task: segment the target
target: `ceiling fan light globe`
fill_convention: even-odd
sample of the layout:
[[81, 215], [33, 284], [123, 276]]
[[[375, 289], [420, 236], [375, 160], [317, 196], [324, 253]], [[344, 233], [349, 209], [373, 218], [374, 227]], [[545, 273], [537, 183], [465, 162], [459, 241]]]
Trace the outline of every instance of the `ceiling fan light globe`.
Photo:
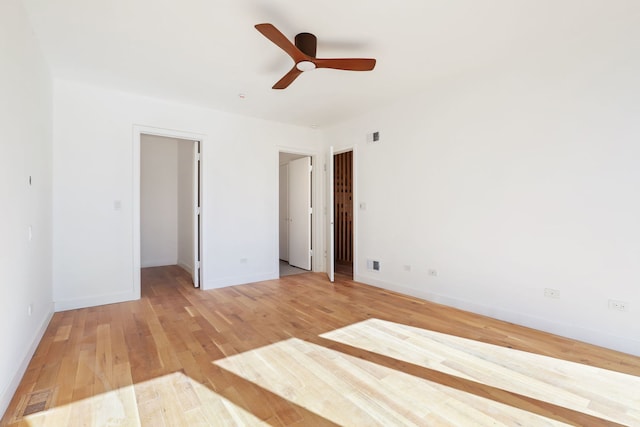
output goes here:
[[296, 64], [296, 68], [301, 71], [308, 71], [312, 70], [316, 68], [316, 66], [313, 62], [309, 61], [301, 61]]

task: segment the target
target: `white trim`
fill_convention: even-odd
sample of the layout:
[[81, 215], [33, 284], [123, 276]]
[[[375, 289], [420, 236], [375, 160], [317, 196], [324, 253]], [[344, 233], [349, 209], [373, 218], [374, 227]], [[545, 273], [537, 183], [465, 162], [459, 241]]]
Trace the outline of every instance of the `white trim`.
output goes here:
[[353, 232], [352, 240], [353, 244], [353, 258], [352, 265], [354, 278], [359, 273], [358, 264], [358, 250], [359, 246], [358, 241], [359, 206], [358, 191], [358, 175], [357, 146], [354, 145], [351, 149], [353, 154], [352, 155], [352, 188]]
[[[278, 213], [279, 205], [279, 166], [280, 168], [279, 156], [279, 152], [309, 156], [312, 158], [312, 205], [313, 209], [312, 234], [312, 249], [315, 254], [321, 253], [316, 250], [322, 245], [321, 233], [322, 227], [321, 228], [322, 215], [316, 214], [323, 211], [320, 209], [322, 202], [320, 197], [321, 193], [318, 189], [320, 181], [318, 176], [320, 171], [318, 167], [320, 160], [320, 154], [318, 150], [296, 147], [279, 145], [276, 147], [275, 164], [276, 181], [275, 192], [275, 210], [276, 208], [275, 234], [276, 238], [274, 243], [276, 256], [274, 260], [273, 268], [276, 273], [275, 279], [279, 277], [279, 217]], [[312, 271], [317, 272], [324, 270], [324, 261], [323, 256], [312, 256]], [[263, 281], [269, 279], [259, 279]]]
[[25, 374], [29, 364], [38, 346], [41, 341], [54, 314], [54, 307], [52, 302], [49, 308], [43, 319], [23, 357], [22, 361], [10, 381], [2, 392], [0, 399], [0, 414], [4, 414], [8, 407], [17, 389]]
[[180, 262], [175, 259], [155, 259], [153, 260], [146, 260], [145, 262], [141, 262], [141, 268], [154, 267], [176, 265]]
[[235, 276], [229, 276], [215, 279], [207, 282], [205, 289], [209, 290], [231, 286], [253, 283], [270, 280], [279, 279], [279, 263], [278, 265], [278, 270], [270, 273], [261, 273], [249, 275]]
[[177, 263], [178, 267], [179, 266], [190, 274], [194, 273], [193, 272], [193, 268], [194, 268], [191, 262], [190, 261], [178, 260]]
[[201, 217], [200, 198], [201, 174], [200, 167], [201, 163], [200, 144], [199, 140], [192, 143], [192, 152], [191, 167], [193, 168], [191, 180], [192, 200], [191, 220], [193, 221], [191, 229], [193, 240], [191, 243], [192, 256], [190, 262], [192, 266], [190, 273], [192, 277], [194, 287], [200, 288], [200, 272], [201, 256], [200, 252], [201, 244]]
[[140, 298], [140, 294], [132, 291], [122, 292], [89, 297], [90, 298], [83, 298], [63, 300], [58, 300], [54, 302], [55, 310], [56, 312], [82, 308], [111, 304], [116, 303], [136, 300]]
[[324, 249], [325, 268], [328, 278], [331, 283], [335, 283], [335, 163], [334, 146], [329, 146], [325, 157], [324, 192], [324, 201], [325, 205], [324, 214], [324, 238], [325, 245]]
[[[137, 296], [135, 299], [139, 299], [141, 294], [140, 271], [141, 265], [140, 252], [140, 142], [142, 134], [196, 141], [200, 141], [200, 159], [204, 158], [204, 153], [208, 145], [208, 135], [185, 131], [152, 127], [133, 124], [133, 140], [132, 144], [133, 154], [133, 228], [133, 267], [132, 271], [133, 279], [133, 294]], [[206, 271], [203, 260], [205, 259], [206, 247], [203, 237], [205, 228], [205, 222], [204, 213], [207, 205], [206, 194], [204, 190], [204, 179], [206, 166], [206, 162], [200, 161], [200, 234], [199, 238], [200, 246], [200, 284], [204, 283]]]

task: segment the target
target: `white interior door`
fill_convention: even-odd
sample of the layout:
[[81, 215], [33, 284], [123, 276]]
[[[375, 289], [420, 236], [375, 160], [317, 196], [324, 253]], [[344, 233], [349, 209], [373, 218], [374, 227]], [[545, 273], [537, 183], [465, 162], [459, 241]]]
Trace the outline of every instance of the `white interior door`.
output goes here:
[[309, 156], [289, 162], [289, 192], [289, 246], [288, 250], [289, 260], [289, 264], [306, 270], [311, 270], [311, 159]]
[[326, 204], [327, 202], [326, 211], [326, 258], [327, 274], [330, 281], [334, 282], [334, 228], [334, 155], [333, 148], [331, 145], [327, 154], [326, 167]]
[[200, 169], [200, 141], [194, 141], [193, 148], [193, 179], [192, 183], [193, 193], [192, 215], [193, 221], [193, 263], [192, 278], [194, 287], [200, 287], [200, 213]]
[[289, 235], [288, 231], [289, 227], [289, 215], [288, 211], [289, 207], [288, 188], [288, 164], [280, 165], [279, 174], [279, 258], [285, 261], [289, 260], [288, 248], [289, 242]]

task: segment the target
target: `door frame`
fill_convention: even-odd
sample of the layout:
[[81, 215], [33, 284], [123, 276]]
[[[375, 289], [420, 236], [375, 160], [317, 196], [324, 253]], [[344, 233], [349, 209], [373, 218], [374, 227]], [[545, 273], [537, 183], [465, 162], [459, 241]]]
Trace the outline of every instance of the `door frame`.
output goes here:
[[325, 246], [324, 250], [325, 268], [328, 278], [331, 283], [335, 283], [335, 211], [334, 213], [335, 187], [334, 156], [334, 147], [329, 145], [328, 152], [326, 155], [324, 168], [325, 176], [325, 206], [324, 210], [325, 238]]
[[[344, 147], [336, 149], [334, 146], [333, 157], [334, 156], [347, 152], [352, 151], [352, 192], [353, 214], [353, 226], [352, 230], [353, 234], [353, 280], [358, 281], [358, 242], [358, 220], [360, 208], [359, 204], [357, 187], [358, 189], [357, 172], [357, 147], [355, 144], [354, 146]], [[334, 159], [329, 160], [333, 163]], [[334, 243], [334, 252], [335, 250], [335, 241]], [[335, 180], [335, 169], [334, 172], [333, 170]], [[334, 194], [334, 200], [335, 198], [335, 193]]]
[[141, 295], [141, 260], [140, 251], [141, 245], [140, 214], [140, 203], [141, 145], [141, 138], [142, 134], [201, 142], [200, 143], [200, 172], [199, 189], [200, 211], [200, 229], [197, 237], [200, 250], [200, 258], [199, 279], [200, 289], [204, 289], [205, 279], [205, 271], [203, 260], [205, 259], [206, 247], [203, 239], [205, 223], [203, 212], [206, 208], [206, 192], [203, 187], [206, 162], [202, 161], [204, 151], [208, 145], [206, 135], [192, 132], [139, 125], [133, 125], [132, 147], [133, 151], [133, 175], [132, 179], [133, 183], [132, 193], [133, 207], [133, 222], [132, 226], [133, 236], [133, 258], [132, 262], [133, 290], [138, 299]]
[[[281, 152], [311, 157], [312, 168], [311, 183], [312, 216], [311, 229], [312, 236], [311, 240], [313, 253], [312, 260], [311, 271], [315, 272], [324, 270], [324, 260], [320, 253], [320, 248], [324, 245], [321, 236], [323, 216], [320, 209], [321, 189], [318, 188], [322, 178], [319, 174], [320, 163], [321, 158], [320, 153], [316, 150], [289, 146], [277, 145], [273, 163], [276, 177], [275, 194], [274, 196], [276, 209], [279, 209], [279, 153]], [[276, 210], [275, 219], [275, 226], [274, 253], [275, 253], [273, 266], [276, 278], [279, 278], [279, 215]]]

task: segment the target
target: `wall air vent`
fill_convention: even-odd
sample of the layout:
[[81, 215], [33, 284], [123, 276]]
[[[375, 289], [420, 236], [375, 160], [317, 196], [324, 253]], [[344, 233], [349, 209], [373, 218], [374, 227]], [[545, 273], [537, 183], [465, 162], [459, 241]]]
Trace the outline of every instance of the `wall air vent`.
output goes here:
[[377, 131], [367, 134], [367, 143], [375, 143], [379, 142], [380, 138], [380, 132], [378, 131]]

